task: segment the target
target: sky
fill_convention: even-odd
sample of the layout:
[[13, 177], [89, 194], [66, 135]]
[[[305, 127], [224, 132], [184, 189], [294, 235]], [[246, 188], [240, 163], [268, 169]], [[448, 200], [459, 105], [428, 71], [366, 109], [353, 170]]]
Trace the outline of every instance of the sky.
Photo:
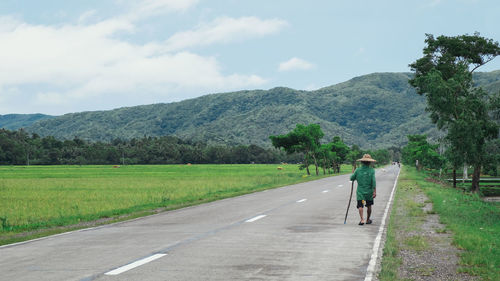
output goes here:
[[[496, 0], [301, 0], [94, 0], [0, 0], [0, 114], [19, 114], [39, 113], [57, 115], [74, 112], [105, 110], [128, 106], [175, 102], [213, 93], [280, 87], [287, 87], [302, 90], [313, 90], [343, 82], [355, 77], [376, 72], [410, 72], [409, 64], [421, 57], [426, 34], [454, 36], [477, 32], [496, 41], [500, 41], [500, 1]], [[478, 70], [489, 71], [500, 69], [499, 57]]]

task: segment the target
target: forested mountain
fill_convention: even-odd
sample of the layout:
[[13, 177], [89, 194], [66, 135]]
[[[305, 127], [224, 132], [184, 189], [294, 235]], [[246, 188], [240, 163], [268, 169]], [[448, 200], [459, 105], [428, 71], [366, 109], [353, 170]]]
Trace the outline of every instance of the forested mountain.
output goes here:
[[[333, 136], [340, 135], [347, 144], [357, 144], [364, 148], [378, 148], [404, 144], [408, 134], [429, 134], [432, 139], [439, 134], [425, 112], [425, 98], [416, 94], [414, 89], [407, 83], [411, 73], [375, 73], [352, 79], [346, 82], [314, 91], [301, 91], [281, 87], [268, 90], [256, 90], [207, 95], [197, 98], [174, 103], [137, 106], [104, 111], [74, 113], [39, 121], [26, 128], [30, 132], [45, 136], [51, 135], [63, 139], [71, 139], [76, 136], [83, 139], [106, 141], [118, 138], [123, 139], [140, 138], [144, 136], [156, 136], [173, 135], [187, 140], [229, 145], [244, 144], [254, 144], [266, 147], [270, 146], [269, 135], [283, 134], [293, 129], [297, 123], [309, 124], [318, 122], [325, 133], [325, 139], [330, 141]], [[499, 91], [500, 85], [500, 71], [476, 74], [475, 81], [486, 89]]]
[[481, 72], [474, 75], [474, 79], [476, 87], [477, 86], [481, 86], [487, 91], [491, 93], [498, 93], [500, 90], [500, 70], [495, 70], [497, 71], [487, 72]]
[[41, 120], [49, 119], [55, 117], [50, 115], [38, 114], [8, 114], [6, 115], [0, 115], [0, 127], [5, 129], [14, 130], [25, 127], [29, 126], [35, 122]]

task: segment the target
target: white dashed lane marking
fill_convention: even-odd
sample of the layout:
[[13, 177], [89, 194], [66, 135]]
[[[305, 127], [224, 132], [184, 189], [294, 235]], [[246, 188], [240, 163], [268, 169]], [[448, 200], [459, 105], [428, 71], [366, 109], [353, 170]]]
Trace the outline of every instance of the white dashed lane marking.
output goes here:
[[267, 216], [265, 215], [261, 215], [254, 217], [245, 221], [246, 222], [253, 222], [263, 218]]
[[157, 254], [153, 255], [126, 265], [105, 273], [105, 275], [117, 275], [132, 269], [143, 265], [165, 256], [167, 254]]

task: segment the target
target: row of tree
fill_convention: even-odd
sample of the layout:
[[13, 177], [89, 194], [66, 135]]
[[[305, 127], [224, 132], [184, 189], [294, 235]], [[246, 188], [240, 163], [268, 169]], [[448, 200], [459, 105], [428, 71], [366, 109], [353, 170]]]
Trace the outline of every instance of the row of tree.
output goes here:
[[284, 135], [269, 136], [273, 146], [279, 149], [283, 149], [288, 154], [302, 153], [303, 157], [303, 167], [307, 170], [307, 174], [310, 175], [309, 165], [314, 164], [316, 175], [320, 174], [318, 169], [322, 168], [324, 174], [333, 172], [339, 172], [341, 163], [349, 163], [353, 165], [353, 171], [356, 167], [356, 160], [362, 157], [363, 153], [370, 153], [372, 157], [378, 161], [377, 164], [386, 164], [390, 162], [399, 151], [399, 149], [392, 149], [391, 151], [384, 149], [373, 151], [364, 151], [354, 144], [351, 148], [345, 144], [340, 137], [336, 136], [330, 142], [321, 144], [321, 140], [325, 135], [318, 124], [308, 124], [310, 125], [297, 124], [295, 128], [290, 132]]
[[267, 149], [254, 145], [244, 146], [220, 146], [208, 145], [200, 142], [192, 143], [172, 136], [156, 137], [146, 137], [139, 139], [133, 139], [126, 141], [117, 139], [111, 142], [90, 142], [77, 138], [62, 141], [52, 137], [41, 137], [36, 134], [29, 134], [22, 130], [14, 131], [0, 129], [0, 164], [15, 165], [35, 165], [76, 164], [80, 165], [91, 164], [178, 164], [186, 163], [215, 164], [282, 163], [280, 162], [299, 163], [303, 157], [299, 154], [287, 154], [271, 148]]
[[[446, 152], [444, 157], [453, 168], [455, 176], [459, 167], [471, 165], [473, 167], [472, 190], [478, 193], [481, 170], [485, 165], [489, 154], [488, 145], [499, 138], [500, 103], [500, 93], [488, 93], [480, 87], [475, 86], [472, 77], [473, 72], [500, 54], [500, 47], [498, 42], [480, 36], [478, 32], [473, 35], [465, 35], [452, 37], [444, 36], [435, 37], [427, 33], [426, 46], [423, 51], [423, 57], [409, 65], [416, 75], [409, 82], [416, 89], [417, 93], [426, 97], [427, 101], [427, 110], [431, 115], [432, 122], [436, 124], [438, 129], [442, 130], [446, 135], [441, 144]], [[438, 157], [433, 154], [431, 163], [425, 163], [432, 166], [442, 166], [444, 162], [437, 161]], [[421, 137], [413, 137], [410, 142], [423, 141]], [[429, 152], [437, 148], [429, 147]], [[422, 162], [427, 161], [420, 158]]]
[[[446, 146], [443, 144], [432, 144], [428, 142], [426, 135], [408, 135], [408, 143], [402, 150], [402, 163], [408, 165], [415, 165], [418, 170], [424, 168], [444, 171], [443, 175], [447, 175], [447, 171], [451, 170], [454, 181], [454, 185], [456, 186], [457, 176], [457, 168], [454, 164], [454, 159], [457, 155], [456, 152], [449, 148], [445, 150]], [[500, 164], [500, 139], [488, 140], [485, 145], [486, 154], [482, 163], [482, 173], [492, 176], [499, 176], [498, 168]], [[465, 174], [464, 177], [467, 177], [467, 165], [464, 170]]]
[[341, 163], [349, 163], [355, 166], [357, 160], [365, 153], [369, 153], [381, 164], [387, 163], [394, 159], [399, 158], [399, 152], [397, 148], [368, 151], [361, 150], [356, 144], [350, 147], [345, 144], [340, 137], [334, 137], [331, 142], [324, 144], [320, 143], [323, 133], [318, 124], [303, 125], [298, 123], [296, 128], [286, 135], [270, 137], [275, 148], [283, 148], [284, 151], [270, 148], [266, 149], [255, 145], [223, 146], [208, 145], [204, 143], [185, 141], [174, 136], [154, 137], [146, 137], [139, 139], [124, 140], [116, 139], [111, 142], [90, 142], [75, 137], [73, 140], [59, 140], [51, 136], [41, 137], [36, 134], [29, 134], [23, 130], [13, 131], [0, 129], [0, 164], [7, 165], [53, 165], [64, 164], [75, 165], [98, 164], [180, 164], [184, 163], [217, 164], [282, 163], [301, 163], [310, 175], [309, 165], [314, 164], [317, 175], [321, 167], [324, 173], [339, 172]]

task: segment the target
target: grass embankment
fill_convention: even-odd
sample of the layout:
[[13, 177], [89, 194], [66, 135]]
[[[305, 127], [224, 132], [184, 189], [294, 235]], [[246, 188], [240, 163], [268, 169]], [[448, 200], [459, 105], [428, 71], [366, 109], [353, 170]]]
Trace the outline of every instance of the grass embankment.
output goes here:
[[[151, 214], [158, 211], [169, 210], [267, 189], [321, 178], [316, 176], [304, 177], [305, 170], [299, 170], [297, 165], [155, 165], [153, 166], [122, 166], [118, 168], [111, 166], [0, 166], [0, 244], [6, 244], [93, 225], [113, 222]], [[342, 166], [342, 173], [351, 173], [351, 166]], [[277, 166], [284, 168], [278, 171]]]
[[429, 197], [433, 204], [433, 208], [431, 212], [439, 215], [441, 223], [446, 224], [446, 229], [442, 230], [451, 232], [454, 246], [460, 249], [459, 271], [478, 276], [483, 280], [497, 280], [500, 275], [500, 203], [488, 202], [483, 202], [479, 196], [438, 184], [426, 181], [425, 173], [417, 173], [414, 169], [405, 167], [400, 177], [393, 208], [388, 228], [387, 239], [384, 250], [380, 280], [400, 280], [398, 274], [401, 261], [399, 254], [402, 249], [407, 250], [422, 251], [428, 247], [428, 242], [424, 239], [414, 238], [415, 241], [401, 241], [400, 237], [406, 237], [403, 235], [399, 235], [401, 231], [408, 232], [419, 228], [422, 224], [425, 213], [412, 199], [418, 192], [422, 191]]

